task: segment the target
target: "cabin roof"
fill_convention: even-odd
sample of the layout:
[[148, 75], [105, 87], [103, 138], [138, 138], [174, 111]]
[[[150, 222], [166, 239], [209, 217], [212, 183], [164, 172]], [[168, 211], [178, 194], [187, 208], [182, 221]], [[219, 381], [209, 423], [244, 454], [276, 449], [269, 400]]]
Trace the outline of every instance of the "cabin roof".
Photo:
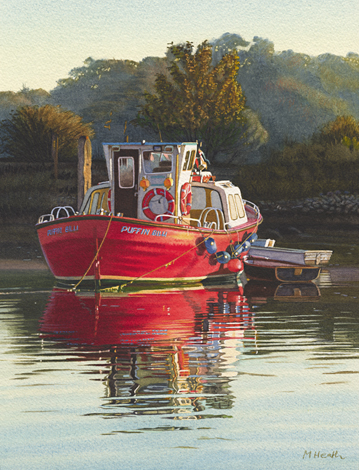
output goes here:
[[113, 145], [130, 146], [143, 146], [147, 145], [152, 146], [159, 145], [163, 146], [168, 145], [184, 145], [188, 144], [194, 145], [198, 145], [197, 142], [151, 142], [144, 141], [140, 142], [103, 142], [102, 146], [103, 145], [110, 145], [115, 146]]

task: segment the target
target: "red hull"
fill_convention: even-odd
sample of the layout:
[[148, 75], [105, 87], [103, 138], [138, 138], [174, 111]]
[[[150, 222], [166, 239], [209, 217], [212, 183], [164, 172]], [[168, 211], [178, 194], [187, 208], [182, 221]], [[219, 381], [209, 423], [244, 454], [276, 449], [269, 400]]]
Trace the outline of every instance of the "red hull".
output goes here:
[[53, 274], [57, 279], [75, 281], [80, 279], [117, 280], [136, 280], [169, 282], [174, 281], [190, 282], [203, 280], [208, 277], [233, 274], [228, 265], [218, 263], [214, 255], [209, 255], [204, 244], [205, 237], [211, 236], [215, 240], [218, 251], [226, 251], [229, 246], [244, 240], [252, 233], [257, 231], [258, 221], [256, 217], [249, 214], [248, 223], [227, 232], [166, 223], [157, 223], [134, 219], [99, 215], [85, 216], [75, 216], [37, 225], [39, 240], [46, 260]]

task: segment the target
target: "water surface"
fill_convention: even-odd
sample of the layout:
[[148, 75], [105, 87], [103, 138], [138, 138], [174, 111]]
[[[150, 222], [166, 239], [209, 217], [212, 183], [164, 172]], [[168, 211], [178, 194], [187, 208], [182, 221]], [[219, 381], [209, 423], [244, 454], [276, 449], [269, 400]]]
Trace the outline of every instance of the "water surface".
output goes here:
[[[250, 282], [244, 286], [207, 289], [200, 288], [131, 292], [117, 294], [72, 293], [51, 288], [54, 282], [47, 273], [8, 273], [0, 279], [1, 416], [2, 446], [1, 469], [110, 469], [250, 469], [358, 468], [358, 432], [359, 282], [355, 262], [348, 272], [334, 256], [334, 264], [317, 282], [299, 285], [279, 285]], [[342, 256], [358, 248], [347, 246]]]

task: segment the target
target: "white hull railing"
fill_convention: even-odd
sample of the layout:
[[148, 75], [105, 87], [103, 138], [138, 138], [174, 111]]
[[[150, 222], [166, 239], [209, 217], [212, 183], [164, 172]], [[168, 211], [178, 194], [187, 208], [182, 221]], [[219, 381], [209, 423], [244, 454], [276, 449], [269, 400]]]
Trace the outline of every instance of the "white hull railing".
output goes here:
[[247, 206], [254, 211], [258, 220], [260, 217], [260, 211], [258, 206], [252, 202], [247, 200], [243, 200], [244, 206]]
[[[39, 224], [53, 221], [57, 219], [67, 218], [71, 216], [76, 215], [76, 213], [72, 206], [57, 206], [52, 209], [52, 210], [50, 214], [46, 214], [39, 217], [38, 222]], [[66, 215], [64, 215], [60, 213], [64, 213]]]

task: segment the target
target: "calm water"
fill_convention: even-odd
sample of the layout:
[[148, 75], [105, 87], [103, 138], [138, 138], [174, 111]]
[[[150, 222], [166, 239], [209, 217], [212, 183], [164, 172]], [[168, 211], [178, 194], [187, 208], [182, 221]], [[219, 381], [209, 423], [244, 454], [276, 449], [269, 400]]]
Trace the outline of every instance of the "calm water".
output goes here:
[[[358, 469], [359, 321], [359, 271], [354, 261], [350, 272], [341, 269], [340, 259], [333, 256], [333, 267], [314, 284], [276, 286], [251, 282], [240, 288], [175, 290], [99, 295], [83, 292], [76, 294], [52, 289], [52, 279], [42, 273], [0, 273], [1, 369], [1, 470], [60, 469], [240, 469], [244, 470], [322, 468]], [[340, 256], [357, 257], [359, 249], [352, 243], [345, 248], [338, 243]]]

